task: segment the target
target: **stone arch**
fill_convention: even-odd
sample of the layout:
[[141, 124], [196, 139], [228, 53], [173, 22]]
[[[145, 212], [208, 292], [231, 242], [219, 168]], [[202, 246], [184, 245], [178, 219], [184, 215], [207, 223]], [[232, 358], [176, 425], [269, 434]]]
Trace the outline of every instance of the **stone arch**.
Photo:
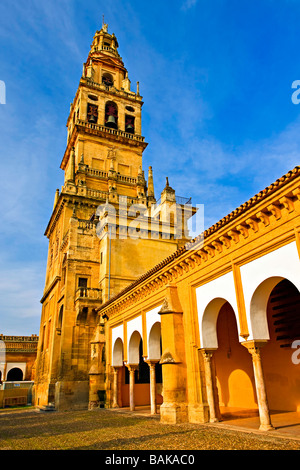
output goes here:
[[115, 367], [122, 367], [123, 365], [123, 361], [124, 347], [122, 339], [119, 337], [118, 337], [115, 342], [113, 347], [112, 362], [112, 366]]
[[151, 360], [160, 360], [161, 356], [161, 322], [157, 322], [152, 325], [149, 335], [148, 340], [148, 359]]
[[201, 347], [207, 349], [214, 349], [218, 348], [217, 327], [217, 321], [219, 313], [224, 304], [228, 302], [231, 307], [231, 304], [224, 298], [219, 297], [214, 299], [209, 302], [204, 311], [202, 319], [202, 342]]
[[106, 72], [102, 74], [102, 84], [103, 84], [108, 87], [113, 86], [114, 82], [113, 76], [110, 73]]
[[140, 342], [142, 338], [140, 333], [136, 330], [132, 333], [132, 334], [129, 341], [128, 356], [128, 363], [131, 364], [139, 364], [140, 357], [139, 352]]
[[255, 383], [252, 364], [251, 357], [247, 350], [241, 343], [239, 339], [238, 329], [238, 325], [235, 313], [229, 302], [225, 302], [221, 307], [218, 314], [216, 324], [217, 344], [217, 348], [214, 352], [212, 361], [214, 373], [217, 380], [217, 392], [215, 396], [216, 403], [219, 408], [220, 415], [222, 419], [226, 419], [228, 413], [240, 408], [247, 415], [257, 412], [257, 403], [255, 391]]
[[[272, 411], [278, 410], [291, 411], [297, 411], [300, 405], [299, 386], [300, 388], [299, 369], [299, 365], [294, 363], [292, 359], [293, 347], [292, 349], [293, 342], [300, 338], [300, 294], [299, 289], [295, 284], [286, 278], [282, 279], [278, 282], [273, 278], [265, 286], [261, 300], [261, 309], [265, 302], [265, 298], [269, 293], [267, 304], [265, 308], [264, 316], [261, 312], [261, 316], [267, 324], [269, 338], [261, 349], [261, 358], [264, 374], [265, 387], [267, 392], [269, 409]], [[273, 284], [273, 289], [269, 291]]]
[[105, 126], [110, 128], [117, 129], [118, 129], [118, 107], [116, 103], [112, 101], [107, 101], [105, 105]]
[[[279, 276], [273, 276], [266, 279], [259, 284], [255, 290], [251, 298], [250, 305], [250, 319], [253, 339], [258, 340], [269, 340], [270, 338], [268, 323], [267, 318], [267, 306], [271, 292], [279, 283], [286, 278]], [[295, 285], [291, 280], [287, 279], [290, 282]]]

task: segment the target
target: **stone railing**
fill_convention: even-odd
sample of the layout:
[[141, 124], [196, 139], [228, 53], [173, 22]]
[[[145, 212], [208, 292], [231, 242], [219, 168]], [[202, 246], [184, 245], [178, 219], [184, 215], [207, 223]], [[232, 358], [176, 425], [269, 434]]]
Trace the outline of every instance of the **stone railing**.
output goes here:
[[90, 220], [78, 219], [78, 229], [86, 230], [89, 229], [93, 229], [95, 226], [95, 222]]
[[107, 134], [123, 137], [135, 141], [144, 142], [145, 138], [144, 137], [139, 135], [133, 134], [117, 129], [109, 128], [103, 125], [95, 124], [82, 120], [78, 119], [76, 122], [76, 125], [90, 129], [97, 131], [104, 132]]
[[[104, 171], [92, 168], [91, 168], [86, 165], [86, 167], [84, 171], [90, 176], [107, 179], [108, 177], [108, 173]], [[125, 175], [120, 175], [122, 174], [117, 173], [116, 177], [119, 182], [123, 182], [132, 184], [136, 184], [137, 182], [137, 178]]]
[[96, 190], [90, 189], [88, 189], [87, 192], [88, 197], [90, 197], [103, 200], [105, 201], [106, 200], [108, 196], [108, 192]]
[[100, 177], [103, 178], [107, 178], [108, 174], [107, 172], [100, 170], [92, 168], [89, 168], [87, 165], [85, 172], [86, 170], [86, 173], [92, 176]]
[[7, 342], [11, 342], [11, 341], [20, 343], [29, 342], [38, 342], [39, 338], [37, 335], [27, 336], [9, 336], [1, 334], [0, 335], [0, 340]]
[[76, 291], [75, 300], [84, 299], [101, 301], [102, 299], [102, 292], [100, 289], [96, 288], [79, 287]]

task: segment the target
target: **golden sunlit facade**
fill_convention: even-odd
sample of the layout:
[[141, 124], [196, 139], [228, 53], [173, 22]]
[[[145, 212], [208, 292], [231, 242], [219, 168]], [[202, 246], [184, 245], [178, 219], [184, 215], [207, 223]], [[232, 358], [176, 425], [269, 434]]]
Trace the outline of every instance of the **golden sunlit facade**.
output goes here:
[[146, 145], [141, 129], [142, 101], [138, 84], [134, 93], [118, 49], [117, 38], [104, 26], [96, 33], [67, 122], [68, 140], [61, 167], [65, 174], [64, 187], [56, 193], [53, 211], [45, 233], [49, 240], [49, 250], [36, 369], [35, 404], [40, 407], [52, 405], [57, 409], [93, 408], [103, 406], [111, 408], [124, 407], [133, 411], [139, 406], [150, 406], [152, 414], [160, 413], [161, 421], [167, 423], [191, 422], [195, 423], [216, 422], [233, 413], [259, 416], [261, 430], [272, 430], [270, 410], [300, 411], [298, 339], [300, 344], [300, 324], [299, 317], [300, 295], [299, 257], [300, 253], [300, 167], [296, 167], [194, 239], [189, 240], [188, 219], [197, 212], [188, 199], [178, 198], [167, 180], [158, 202], [155, 197], [152, 168], [148, 169], [148, 181], [143, 172], [142, 157]]

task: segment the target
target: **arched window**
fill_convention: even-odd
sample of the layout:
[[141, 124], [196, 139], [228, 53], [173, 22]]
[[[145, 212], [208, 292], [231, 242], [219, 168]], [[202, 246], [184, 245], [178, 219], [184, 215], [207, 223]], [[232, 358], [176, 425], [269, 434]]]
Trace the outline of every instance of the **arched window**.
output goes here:
[[88, 122], [97, 124], [96, 123], [98, 122], [98, 106], [94, 104], [90, 103], [88, 103], [87, 110], [87, 118]]
[[131, 133], [134, 134], [135, 130], [134, 123], [135, 121], [135, 117], [131, 115], [125, 115], [125, 130], [127, 133]]
[[110, 128], [117, 129], [118, 127], [118, 111], [117, 106], [114, 102], [110, 101], [106, 103], [105, 110], [105, 126]]
[[57, 326], [56, 331], [58, 335], [61, 335], [62, 324], [63, 320], [63, 311], [64, 307], [63, 304], [60, 308], [58, 318]]
[[[138, 332], [133, 332], [132, 339], [134, 335], [134, 342], [135, 356], [133, 362], [138, 361], [138, 367], [135, 373], [135, 384], [146, 384], [150, 383], [150, 372], [148, 364], [144, 361], [143, 354], [143, 341]], [[125, 383], [128, 384], [129, 382], [129, 373], [127, 367], [125, 370]]]
[[112, 75], [111, 75], [108, 73], [104, 73], [102, 77], [102, 84], [103, 84], [107, 87], [113, 86], [113, 82], [114, 83]]

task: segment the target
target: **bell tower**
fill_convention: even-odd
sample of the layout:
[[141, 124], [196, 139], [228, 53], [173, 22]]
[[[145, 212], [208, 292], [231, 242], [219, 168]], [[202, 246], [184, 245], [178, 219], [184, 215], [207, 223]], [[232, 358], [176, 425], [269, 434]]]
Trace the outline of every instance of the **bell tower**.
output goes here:
[[[178, 226], [185, 228], [186, 220], [182, 221], [181, 214], [185, 200], [176, 201], [175, 191], [169, 186], [168, 180], [159, 205], [155, 199], [152, 166], [148, 171], [148, 184], [145, 178], [142, 161], [143, 152], [147, 146], [141, 130], [142, 99], [137, 82], [136, 91], [132, 91], [128, 73], [118, 51], [118, 41], [114, 34], [109, 34], [107, 25], [103, 24], [102, 29], [95, 34], [92, 43], [67, 120], [67, 146], [61, 162], [61, 168], [64, 172], [64, 183], [61, 190], [56, 190], [53, 209], [45, 234], [49, 240], [48, 257], [44, 292], [41, 300], [42, 310], [36, 370], [35, 399], [36, 406], [48, 406], [52, 403], [58, 409], [87, 408], [89, 401], [89, 382], [93, 377], [95, 391], [105, 390], [104, 362], [105, 358], [105, 340], [96, 309], [186, 242], [186, 235], [177, 237]], [[103, 352], [96, 366], [91, 353], [91, 344]], [[94, 344], [92, 340], [96, 335], [101, 341]], [[195, 211], [191, 208], [189, 217]]]
[[[65, 182], [74, 180], [73, 172], [81, 162], [93, 169], [108, 173], [112, 166], [111, 161], [117, 174], [133, 179], [138, 177], [139, 169], [142, 165], [142, 154], [147, 145], [141, 134], [141, 112], [143, 103], [139, 91], [139, 83], [136, 92], [132, 91], [128, 73], [118, 52], [118, 42], [116, 36], [107, 32], [107, 26], [105, 23], [101, 30], [96, 32], [91, 47], [87, 60], [83, 66], [83, 72], [75, 98], [70, 107], [70, 114], [67, 122], [68, 134], [68, 144], [60, 167], [65, 171]], [[128, 195], [133, 197], [137, 195], [136, 191], [131, 188]], [[106, 189], [104, 185], [98, 184], [96, 190]], [[75, 161], [73, 166], [72, 155], [73, 149], [75, 153]], [[125, 188], [121, 188], [123, 193]]]

